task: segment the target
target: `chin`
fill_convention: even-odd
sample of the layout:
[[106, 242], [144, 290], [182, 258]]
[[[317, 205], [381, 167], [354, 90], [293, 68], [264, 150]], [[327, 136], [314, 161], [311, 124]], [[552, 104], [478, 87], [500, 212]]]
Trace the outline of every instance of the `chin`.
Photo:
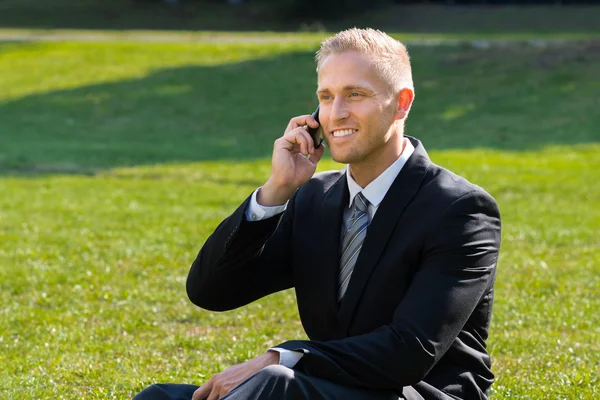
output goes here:
[[338, 163], [345, 164], [349, 164], [356, 163], [360, 157], [357, 156], [359, 155], [353, 154], [343, 154], [345, 153], [340, 154], [339, 152], [332, 151], [331, 156], [334, 161]]

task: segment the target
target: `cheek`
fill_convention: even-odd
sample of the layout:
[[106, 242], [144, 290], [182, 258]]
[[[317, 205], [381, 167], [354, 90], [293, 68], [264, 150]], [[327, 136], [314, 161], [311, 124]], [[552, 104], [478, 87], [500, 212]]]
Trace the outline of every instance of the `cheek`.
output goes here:
[[373, 107], [365, 107], [356, 111], [355, 115], [357, 120], [365, 127], [372, 127], [377, 126], [381, 124], [381, 119], [382, 115], [380, 110], [378, 110]]
[[326, 126], [329, 122], [329, 114], [330, 116], [329, 106], [328, 106], [321, 104], [318, 106], [320, 107], [319, 116], [319, 121], [321, 125]]

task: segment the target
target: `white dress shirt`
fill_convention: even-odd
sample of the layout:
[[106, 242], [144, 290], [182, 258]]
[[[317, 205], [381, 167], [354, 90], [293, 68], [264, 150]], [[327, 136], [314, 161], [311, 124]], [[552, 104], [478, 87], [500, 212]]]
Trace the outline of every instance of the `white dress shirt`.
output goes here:
[[[349, 193], [349, 203], [343, 214], [342, 236], [351, 217], [351, 207], [355, 197], [358, 193], [362, 192], [363, 196], [369, 201], [368, 210], [369, 216], [371, 221], [384, 198], [396, 178], [409, 158], [414, 153], [414, 147], [408, 138], [404, 138], [405, 147], [399, 158], [381, 174], [363, 189], [353, 178], [350, 171], [350, 167], [346, 166], [346, 174]], [[284, 205], [269, 207], [261, 206], [256, 199], [259, 188], [253, 194], [245, 214], [248, 221], [258, 221], [272, 217], [284, 211], [287, 206], [287, 201]], [[267, 350], [280, 352], [280, 364], [289, 368], [293, 368], [303, 355], [302, 353], [275, 347]]]

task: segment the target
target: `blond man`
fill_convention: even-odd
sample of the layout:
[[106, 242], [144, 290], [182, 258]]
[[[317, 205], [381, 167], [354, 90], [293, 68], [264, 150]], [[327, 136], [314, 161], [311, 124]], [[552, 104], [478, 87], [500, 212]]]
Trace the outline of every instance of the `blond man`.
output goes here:
[[310, 114], [292, 118], [283, 135], [274, 144], [271, 173], [267, 181], [215, 230], [202, 248], [189, 273], [186, 291], [193, 303], [208, 310], [228, 311], [280, 290], [295, 288], [301, 321], [310, 340], [289, 340], [242, 364], [234, 366], [210, 378], [204, 385], [153, 385], [138, 395], [135, 399], [253, 399], [486, 399], [493, 380], [490, 358], [485, 348], [493, 299], [493, 287], [500, 242], [500, 216], [495, 201], [483, 189], [431, 162], [420, 140], [404, 135], [404, 124], [414, 99], [411, 67], [405, 46], [384, 33], [373, 29], [348, 29], [323, 42], [317, 56], [319, 119], [324, 138], [333, 159], [348, 165], [344, 170], [315, 174], [315, 169], [324, 152], [324, 146], [316, 147], [306, 128], [320, 125]]

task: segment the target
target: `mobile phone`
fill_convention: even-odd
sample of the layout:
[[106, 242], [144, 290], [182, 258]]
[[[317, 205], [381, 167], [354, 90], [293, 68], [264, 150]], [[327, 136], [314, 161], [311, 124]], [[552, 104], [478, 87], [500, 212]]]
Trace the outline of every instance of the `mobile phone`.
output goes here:
[[324, 139], [323, 136], [323, 132], [320, 124], [319, 117], [319, 112], [320, 108], [318, 105], [316, 109], [311, 116], [319, 123], [319, 127], [315, 128], [308, 126], [307, 127], [308, 132], [311, 136], [313, 140], [315, 149], [319, 147], [322, 143]]

